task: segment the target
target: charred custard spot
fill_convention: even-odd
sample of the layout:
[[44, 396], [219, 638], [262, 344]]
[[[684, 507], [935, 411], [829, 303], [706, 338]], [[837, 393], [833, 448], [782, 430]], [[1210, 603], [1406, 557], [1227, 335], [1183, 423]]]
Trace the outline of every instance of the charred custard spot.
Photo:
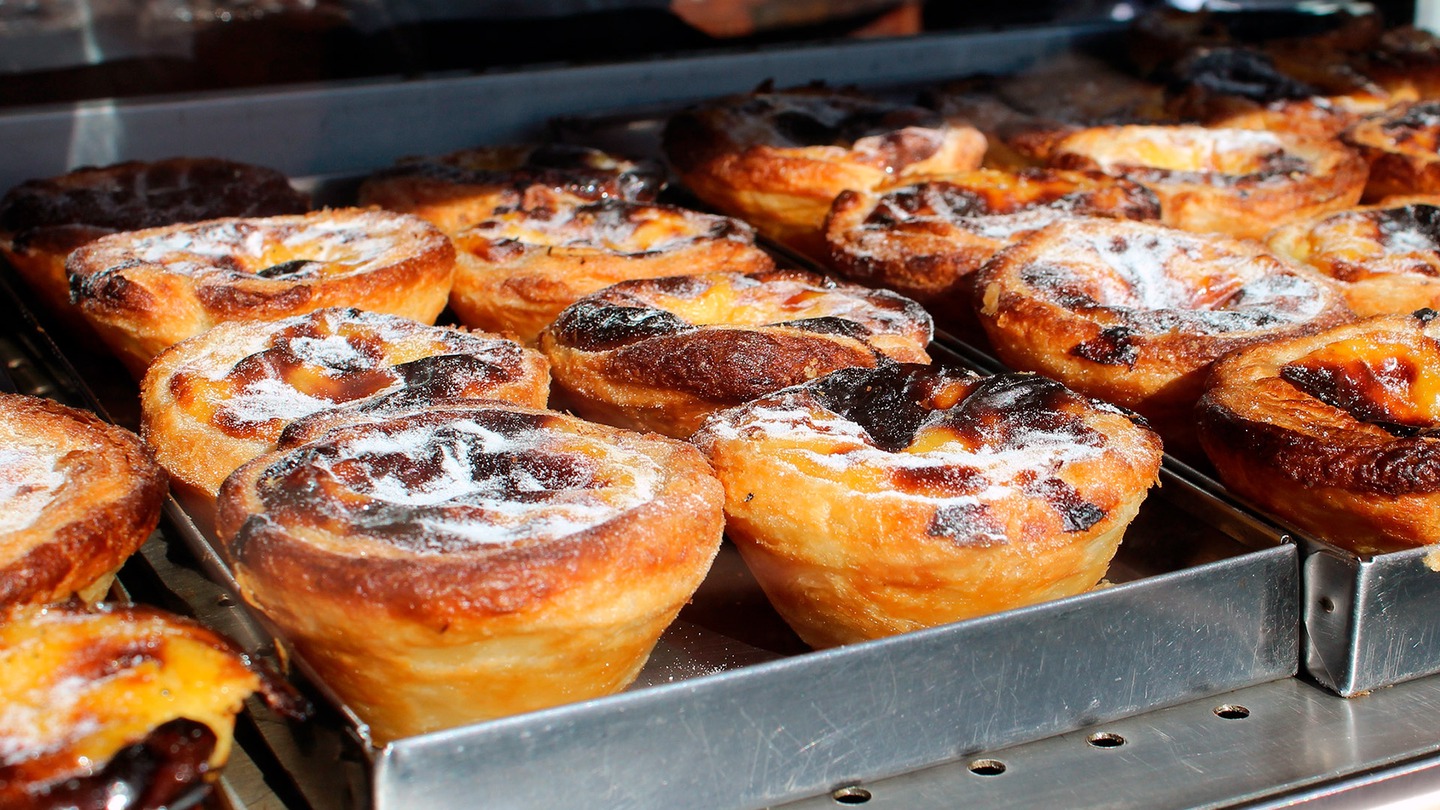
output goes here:
[[1425, 129], [1440, 127], [1440, 101], [1428, 101], [1414, 104], [1409, 107], [1404, 114], [1385, 122], [1382, 128], [1386, 134], [1393, 137], [1402, 130]]
[[[1413, 204], [1374, 212], [1371, 216], [1379, 232], [1381, 244], [1387, 252], [1403, 253], [1412, 252], [1432, 252], [1440, 249], [1440, 207], [1421, 204]], [[1416, 271], [1431, 275], [1435, 275], [1435, 269], [1427, 264], [1417, 267]]]
[[932, 536], [950, 538], [957, 546], [964, 547], [986, 548], [1007, 543], [1002, 528], [990, 515], [987, 507], [981, 504], [948, 504], [937, 508], [927, 528], [928, 533]]
[[1384, 357], [1379, 364], [1372, 364], [1357, 358], [1344, 363], [1328, 360], [1320, 362], [1292, 362], [1280, 368], [1279, 377], [1303, 392], [1349, 414], [1359, 421], [1372, 424], [1398, 437], [1415, 436], [1435, 428], [1422, 409], [1412, 401], [1411, 389], [1421, 372], [1407, 357]]
[[959, 493], [972, 494], [990, 485], [983, 473], [977, 468], [948, 464], [943, 466], [925, 467], [902, 467], [892, 470], [890, 477], [896, 489], [906, 492], [933, 494], [944, 496]]
[[1220, 95], [1237, 96], [1260, 102], [1301, 99], [1320, 95], [1319, 89], [1287, 75], [1279, 70], [1270, 56], [1248, 48], [1220, 47], [1205, 50], [1182, 64], [1177, 72], [1176, 83], [1180, 91], [1192, 86]]
[[454, 354], [429, 356], [395, 366], [393, 370], [405, 382], [405, 396], [418, 402], [465, 395], [472, 387], [515, 377], [519, 369], [515, 366], [506, 367], [471, 355]]
[[1412, 315], [1422, 326], [1428, 324], [1440, 315], [1436, 310], [1428, 308], [1423, 308], [1415, 311]]
[[1072, 485], [1061, 479], [1052, 477], [1033, 481], [1025, 486], [1025, 491], [1032, 496], [1044, 499], [1061, 517], [1065, 531], [1073, 532], [1086, 531], [1105, 518], [1105, 510], [1099, 506], [1083, 499]]
[[1009, 373], [980, 378], [964, 398], [944, 414], [943, 423], [958, 435], [976, 444], [984, 444], [1003, 449], [1016, 449], [1025, 446], [1037, 434], [1063, 439], [1070, 443], [1097, 446], [1103, 443], [1103, 436], [1085, 424], [1083, 418], [1068, 412], [1078, 397], [1058, 382], [1035, 374]]
[[776, 326], [793, 328], [812, 333], [837, 335], [862, 340], [869, 338], [871, 334], [869, 330], [860, 324], [850, 320], [834, 316], [822, 316], [810, 318], [793, 320], [773, 324]]
[[920, 425], [931, 410], [922, 405], [914, 392], [919, 378], [930, 372], [925, 366], [884, 362], [872, 369], [858, 368], [843, 369], [819, 379], [812, 391], [822, 406], [861, 426], [880, 449], [889, 452], [898, 452], [911, 444]]
[[1078, 358], [1105, 365], [1121, 365], [1132, 368], [1139, 357], [1139, 347], [1135, 341], [1137, 333], [1132, 329], [1122, 326], [1114, 326], [1101, 331], [1096, 337], [1078, 344], [1070, 349], [1069, 354]]
[[564, 310], [550, 328], [559, 343], [584, 351], [600, 351], [617, 348], [653, 337], [680, 333], [695, 328], [674, 314], [661, 309], [617, 306], [595, 301], [580, 301]]
[[1018, 276], [1022, 284], [1032, 289], [1042, 292], [1057, 305], [1068, 310], [1085, 310], [1095, 307], [1098, 302], [1082, 285], [1071, 270], [1060, 266], [1042, 262], [1033, 262], [1019, 269]]
[[[153, 808], [189, 805], [209, 793], [210, 787], [203, 777], [209, 770], [208, 761], [217, 742], [215, 734], [204, 724], [184, 718], [178, 718], [156, 727], [140, 742], [122, 749], [98, 772], [69, 779], [27, 796], [27, 802], [14, 810], [37, 810], [63, 807], [78, 810], [109, 810], [118, 806], [129, 808]], [[24, 777], [21, 765], [0, 766], [0, 783]], [[129, 799], [122, 805], [116, 805], [117, 796]]]
[[959, 218], [990, 215], [996, 212], [990, 200], [980, 193], [949, 183], [926, 183], [900, 189], [886, 194], [865, 221], [868, 225], [892, 225], [900, 221], [922, 215], [938, 215], [943, 211], [947, 216]]
[[305, 259], [296, 259], [256, 270], [255, 275], [268, 279], [287, 278], [309, 278], [319, 276], [322, 263]]

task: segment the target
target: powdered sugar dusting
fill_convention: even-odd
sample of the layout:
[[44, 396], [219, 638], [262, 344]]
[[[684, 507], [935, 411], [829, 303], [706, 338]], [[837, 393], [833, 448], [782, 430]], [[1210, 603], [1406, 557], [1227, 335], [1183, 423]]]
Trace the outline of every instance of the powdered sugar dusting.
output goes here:
[[97, 718], [77, 710], [98, 684], [96, 679], [70, 676], [48, 685], [42, 699], [12, 700], [0, 705], [0, 766], [26, 761], [64, 748], [75, 740], [82, 739], [100, 730]]
[[[339, 487], [346, 499], [360, 498], [367, 504], [356, 522], [360, 532], [416, 554], [454, 554], [489, 545], [541, 542], [578, 533], [616, 517], [655, 498], [663, 475], [655, 462], [640, 453], [568, 433], [561, 438], [542, 429], [503, 427], [464, 417], [435, 424], [417, 422], [354, 433], [328, 444], [306, 457], [315, 477], [327, 488]], [[301, 508], [327, 509], [325, 502]]]
[[58, 457], [39, 448], [17, 446], [13, 447], [0, 447], [0, 534], [24, 530], [33, 525], [58, 495], [66, 480], [64, 472], [57, 468]]
[[1066, 289], [1083, 288], [1089, 297], [1131, 326], [1153, 332], [1181, 329], [1212, 334], [1272, 327], [1311, 320], [1333, 303], [1333, 295], [1314, 281], [1267, 254], [1237, 247], [1229, 249], [1224, 241], [1152, 225], [1096, 222], [1050, 229], [1028, 265], [1044, 272], [1021, 273], [1039, 294], [1064, 297]]

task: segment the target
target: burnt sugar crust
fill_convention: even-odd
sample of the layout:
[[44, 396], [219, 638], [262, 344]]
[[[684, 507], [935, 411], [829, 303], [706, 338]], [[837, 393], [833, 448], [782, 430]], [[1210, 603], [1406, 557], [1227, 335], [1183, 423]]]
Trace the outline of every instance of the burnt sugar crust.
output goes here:
[[1049, 163], [1060, 168], [1100, 171], [1139, 182], [1158, 194], [1164, 224], [1196, 232], [1217, 232], [1239, 237], [1261, 238], [1273, 228], [1288, 221], [1348, 207], [1358, 203], [1367, 178], [1365, 161], [1354, 151], [1334, 139], [1248, 129], [1212, 129], [1188, 126], [1120, 126], [1085, 129], [1066, 136], [1050, 152]]
[[551, 360], [558, 399], [587, 418], [617, 426], [654, 431], [678, 438], [688, 437], [708, 414], [847, 366], [872, 366], [885, 356], [903, 362], [929, 362], [926, 348], [933, 332], [930, 318], [919, 305], [894, 293], [872, 290], [802, 270], [780, 269], [747, 274], [719, 273], [624, 282], [593, 294], [568, 307], [540, 336], [540, 347]]
[[1256, 342], [1319, 330], [1352, 317], [1336, 284], [1312, 270], [1277, 259], [1254, 242], [1188, 232], [1149, 223], [1093, 219], [1050, 225], [1000, 253], [976, 274], [977, 315], [999, 358], [1012, 368], [1043, 373], [1081, 392], [1134, 410], [1145, 416], [1165, 439], [1168, 450], [1187, 456], [1197, 455], [1192, 411], [1211, 363], [1225, 352]]
[[72, 308], [64, 262], [70, 251], [107, 234], [224, 217], [253, 217], [303, 213], [311, 208], [308, 196], [292, 188], [287, 177], [275, 170], [222, 159], [179, 157], [148, 162], [132, 161], [101, 167], [81, 167], [57, 177], [27, 181], [9, 190], [0, 201], [0, 253], [17, 271], [48, 309], [75, 323], [84, 323]]
[[662, 143], [669, 162], [685, 186], [710, 206], [752, 223], [762, 234], [814, 258], [825, 256], [821, 228], [832, 201], [845, 189], [869, 190], [897, 178], [978, 168], [986, 149], [985, 137], [971, 126], [947, 123], [937, 112], [878, 100], [850, 91], [814, 86], [780, 90], [764, 87], [753, 92], [714, 99], [678, 113], [667, 122]]
[[329, 209], [305, 215], [224, 219], [109, 235], [76, 250], [66, 262], [74, 301], [105, 342], [138, 379], [158, 353], [221, 322], [236, 320], [274, 320], [330, 306], [352, 306], [432, 323], [446, 305], [455, 267], [455, 249], [441, 232], [417, 217], [367, 209]]
[[1310, 335], [1274, 341], [1231, 354], [1217, 363], [1197, 407], [1200, 442], [1228, 489], [1323, 540], [1364, 555], [1440, 543], [1440, 440], [1435, 436], [1440, 420], [1440, 381], [1434, 372], [1440, 359], [1440, 329], [1435, 310], [1423, 309], [1409, 315], [1378, 316]]
[[345, 308], [328, 308], [280, 320], [227, 322], [165, 350], [150, 367], [141, 383], [142, 434], [170, 475], [172, 488], [202, 529], [213, 528], [215, 497], [224, 478], [248, 460], [272, 450], [286, 425], [315, 412], [385, 399], [424, 402], [453, 397], [493, 399], [544, 408], [549, 388], [548, 362], [538, 353], [497, 335], [424, 324], [396, 316]]
[[409, 157], [368, 177], [359, 188], [359, 203], [420, 216], [450, 235], [487, 220], [500, 208], [530, 207], [536, 194], [557, 194], [582, 202], [612, 199], [652, 203], [665, 185], [666, 176], [661, 165], [646, 161], [634, 161], [584, 146], [550, 143], [475, 147], [437, 156]]
[[64, 601], [74, 594], [91, 601], [102, 598], [120, 565], [147, 539], [158, 523], [166, 486], [165, 474], [138, 436], [90, 414], [35, 397], [0, 394], [0, 610], [13, 605]]
[[749, 272], [773, 268], [773, 259], [755, 245], [753, 228], [738, 220], [672, 206], [611, 200], [583, 203], [548, 193], [527, 206], [497, 210], [493, 217], [455, 235], [459, 263], [450, 304], [457, 317], [468, 326], [506, 334], [533, 345], [540, 333], [566, 307], [590, 293], [625, 280], [722, 271]]
[[1097, 584], [1160, 468], [1160, 438], [1133, 415], [1079, 395], [1051, 380], [1027, 373], [982, 377], [968, 371], [887, 363], [870, 369], [848, 368], [716, 414], [691, 438], [710, 461], [725, 488], [727, 531], [781, 616], [812, 646], [825, 647], [891, 635], [1079, 593]]
[[468, 401], [316, 414], [288, 427], [277, 450], [242, 466], [223, 483], [219, 501], [218, 532], [246, 599], [259, 608], [365, 723], [378, 745], [391, 739], [608, 694], [623, 688], [635, 677], [661, 633], [702, 581], [719, 547], [723, 521], [720, 487], [695, 448], [669, 439], [596, 425], [565, 414], [491, 402]]

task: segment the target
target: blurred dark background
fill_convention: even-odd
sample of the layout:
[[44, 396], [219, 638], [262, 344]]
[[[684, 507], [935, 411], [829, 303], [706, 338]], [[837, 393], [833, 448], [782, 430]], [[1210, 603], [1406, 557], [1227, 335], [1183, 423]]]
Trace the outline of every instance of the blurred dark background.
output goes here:
[[[789, 47], [847, 37], [900, 36], [929, 32], [1128, 20], [1162, 3], [1147, 0], [1109, 1], [1003, 0], [605, 0], [0, 0], [0, 107], [39, 105], [88, 99], [229, 90], [311, 82], [449, 75], [543, 65], [596, 63], [719, 49]], [[1409, 22], [1414, 3], [1374, 2], [1389, 24]], [[1293, 6], [1256, 0], [1218, 4], [1226, 8]]]

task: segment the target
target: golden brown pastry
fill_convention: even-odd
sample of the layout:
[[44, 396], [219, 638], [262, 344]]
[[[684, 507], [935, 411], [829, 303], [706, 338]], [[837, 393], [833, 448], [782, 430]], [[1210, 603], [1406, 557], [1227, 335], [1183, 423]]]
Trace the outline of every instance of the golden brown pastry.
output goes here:
[[1359, 149], [1369, 166], [1369, 175], [1365, 190], [1365, 199], [1371, 202], [1382, 201], [1385, 197], [1424, 194], [1440, 194], [1440, 105], [1440, 101], [1426, 101], [1398, 106], [1358, 123], [1345, 133], [1344, 140]]
[[612, 693], [634, 679], [661, 633], [702, 581], [719, 546], [723, 521], [720, 488], [697, 451], [681, 442], [599, 426], [562, 413], [474, 401], [310, 416], [289, 429], [278, 450], [248, 463], [225, 481], [220, 494], [218, 530], [246, 599], [268, 616], [325, 681], [368, 724], [375, 742]]
[[309, 414], [346, 404], [386, 398], [425, 401], [446, 397], [495, 399], [544, 408], [548, 398], [548, 364], [539, 353], [497, 336], [423, 324], [405, 318], [347, 308], [329, 308], [277, 321], [230, 321], [169, 348], [154, 361], [141, 384], [142, 433], [170, 474], [172, 487], [202, 529], [212, 527], [216, 495], [224, 478], [245, 462], [272, 449], [286, 425]]
[[459, 319], [468, 326], [511, 335], [532, 345], [541, 331], [565, 308], [585, 295], [624, 280], [721, 271], [750, 272], [773, 267], [770, 257], [754, 245], [753, 230], [737, 220], [669, 206], [606, 200], [580, 205], [554, 194], [543, 204], [498, 210], [493, 218], [454, 235], [460, 258], [450, 304]]
[[1164, 224], [1199, 232], [1218, 232], [1257, 239], [1287, 221], [1353, 206], [1365, 188], [1366, 165], [1359, 155], [1332, 139], [1244, 129], [1211, 129], [1195, 126], [1124, 126], [1088, 128], [1063, 138], [1050, 153], [1050, 164], [1062, 168], [1104, 171], [1145, 185], [1159, 196]]
[[1440, 443], [1435, 431], [1440, 424], [1440, 327], [1435, 310], [1425, 309], [1410, 315], [1382, 316], [1336, 327], [1318, 334], [1273, 341], [1229, 355], [1217, 363], [1197, 410], [1201, 444], [1228, 488], [1317, 537], [1362, 554], [1397, 550], [1440, 542]]
[[565, 404], [586, 418], [622, 427], [654, 431], [678, 438], [688, 437], [708, 414], [847, 366], [873, 366], [882, 356], [905, 362], [929, 362], [926, 349], [933, 332], [930, 316], [916, 303], [895, 294], [838, 282], [808, 271], [785, 269], [746, 274], [720, 273], [623, 282], [593, 294], [568, 307], [540, 336], [540, 347], [551, 360], [557, 390]]
[[1440, 307], [1440, 196], [1393, 197], [1380, 204], [1331, 213], [1282, 226], [1267, 237], [1267, 246], [1281, 258], [1308, 264], [1338, 282], [1351, 309], [1359, 315], [1404, 314], [1425, 307]]
[[0, 201], [0, 253], [19, 273], [48, 308], [79, 324], [84, 320], [73, 314], [64, 260], [73, 249], [110, 233], [225, 217], [251, 217], [303, 213], [309, 209], [309, 197], [293, 189], [285, 176], [273, 170], [216, 158], [173, 158], [151, 162], [132, 161], [103, 167], [83, 167], [54, 178], [27, 181], [9, 190]]
[[1088, 400], [1047, 379], [1025, 373], [980, 377], [969, 372], [887, 363], [872, 369], [846, 369], [715, 415], [691, 438], [707, 455], [725, 487], [727, 530], [778, 612], [811, 646], [826, 647], [894, 634], [1079, 593], [1101, 580], [1126, 528], [1158, 474], [1162, 453], [1157, 435], [1121, 410]]
[[249, 658], [223, 637], [194, 622], [145, 607], [102, 606], [91, 610], [72, 605], [18, 609], [0, 617], [0, 792], [0, 806], [13, 809], [80, 808], [87, 810], [138, 810], [192, 805], [206, 794], [232, 748], [234, 719], [248, 695], [261, 690], [277, 708], [297, 715], [303, 707], [295, 694], [271, 675], [253, 668]]
[[1088, 219], [1050, 225], [1002, 252], [976, 274], [978, 316], [1000, 359], [1012, 368], [1043, 373], [1083, 393], [1135, 410], [1147, 418], [1165, 439], [1167, 449], [1186, 457], [1195, 455], [1193, 407], [1211, 363], [1224, 352], [1257, 342], [1318, 330], [1352, 317], [1336, 285], [1313, 271], [1281, 261], [1252, 242], [1191, 233], [1153, 224], [1113, 220]]
[[831, 263], [843, 276], [862, 283], [891, 289], [925, 304], [941, 323], [973, 331], [971, 283], [974, 271], [1004, 246], [1052, 222], [1079, 216], [1157, 219], [1161, 210], [1153, 193], [1136, 183], [1099, 174], [1037, 169], [1008, 172], [982, 169], [887, 186], [872, 192], [844, 191], [836, 200], [824, 227]]
[[11, 605], [63, 601], [77, 594], [89, 602], [103, 597], [121, 564], [144, 542], [157, 525], [166, 488], [165, 474], [136, 435], [91, 415], [45, 399], [0, 393], [0, 611]]
[[359, 188], [360, 205], [376, 205], [394, 211], [419, 215], [450, 235], [491, 218], [498, 209], [526, 207], [531, 188], [565, 195], [579, 201], [614, 199], [651, 203], [665, 184], [664, 169], [653, 163], [633, 161], [586, 147], [564, 144], [529, 144], [471, 148], [435, 157], [414, 157], [401, 160], [396, 166], [372, 174]]
[[301, 216], [225, 219], [110, 235], [74, 251], [67, 262], [74, 299], [110, 348], [138, 378], [156, 355], [173, 344], [230, 320], [273, 320], [329, 306], [349, 305], [432, 323], [445, 306], [455, 269], [454, 248], [443, 234], [424, 221], [408, 215], [361, 209], [332, 209]]
[[750, 222], [763, 234], [812, 257], [825, 256], [821, 228], [832, 201], [842, 190], [868, 190], [898, 178], [978, 168], [985, 151], [985, 138], [974, 127], [947, 124], [939, 114], [924, 109], [875, 100], [853, 92], [813, 86], [779, 91], [764, 87], [752, 93], [719, 98], [678, 113], [668, 121], [664, 134], [664, 151], [682, 182], [706, 204]]

